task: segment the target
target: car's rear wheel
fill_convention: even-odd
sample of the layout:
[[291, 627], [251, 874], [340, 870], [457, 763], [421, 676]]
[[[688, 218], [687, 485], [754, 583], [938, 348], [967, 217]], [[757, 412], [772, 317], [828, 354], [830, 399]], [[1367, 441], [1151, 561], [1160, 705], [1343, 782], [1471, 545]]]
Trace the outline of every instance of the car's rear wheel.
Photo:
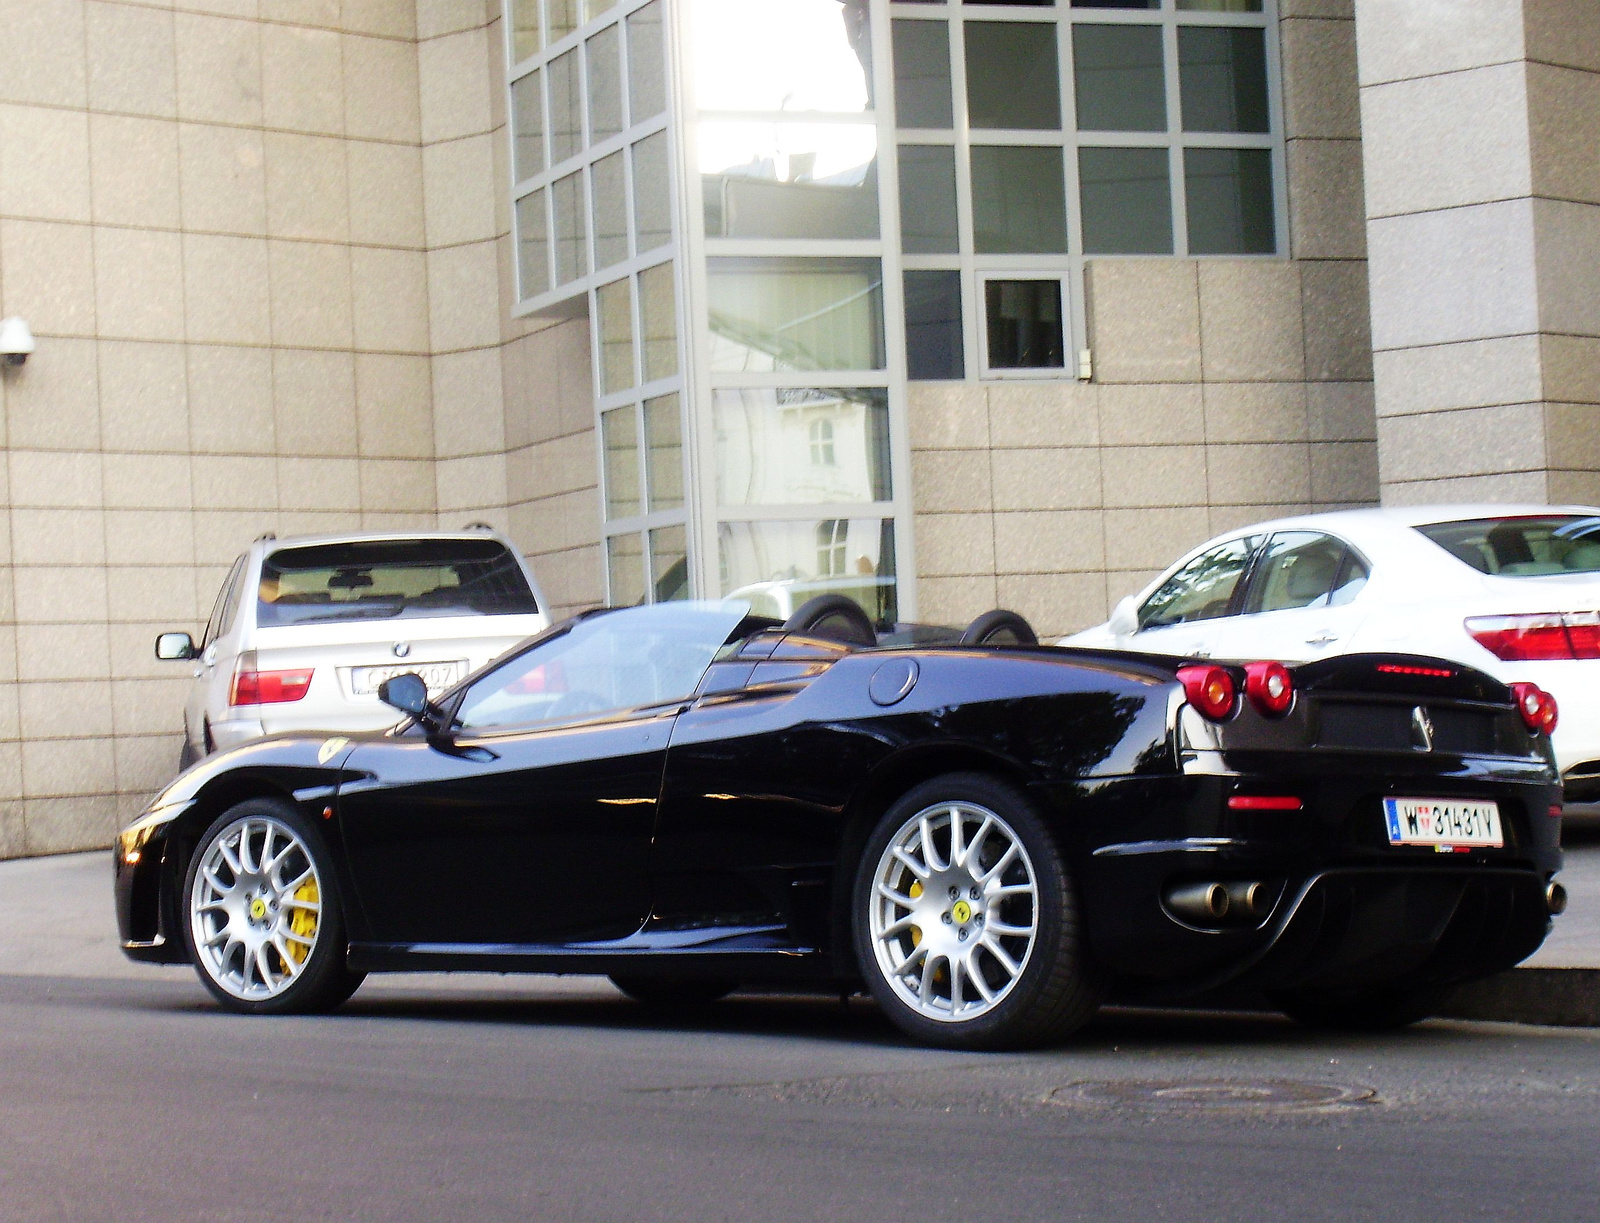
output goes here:
[[1351, 1031], [1381, 1031], [1399, 1029], [1434, 1015], [1443, 1001], [1445, 991], [1439, 988], [1386, 985], [1366, 988], [1338, 990], [1292, 990], [1275, 992], [1269, 995], [1270, 1000], [1298, 1024], [1315, 1029]]
[[205, 986], [226, 1008], [243, 1013], [290, 1013], [328, 1010], [350, 997], [365, 975], [351, 972], [345, 966], [346, 937], [338, 887], [327, 848], [315, 826], [287, 805], [270, 799], [251, 799], [231, 807], [206, 830], [189, 864], [184, 891], [186, 911], [184, 930], [190, 956]]
[[1062, 1039], [1092, 1018], [1101, 997], [1082, 948], [1075, 894], [1059, 847], [1024, 795], [1004, 782], [980, 774], [952, 774], [918, 785], [885, 813], [867, 842], [855, 882], [853, 912], [858, 961], [873, 994], [889, 1018], [917, 1040], [953, 1048], [991, 1049], [1035, 1046]]
[[639, 977], [622, 974], [609, 977], [616, 987], [633, 1000], [649, 1006], [664, 1009], [704, 1006], [720, 1000], [737, 988], [737, 982], [723, 979], [681, 979], [669, 977]]

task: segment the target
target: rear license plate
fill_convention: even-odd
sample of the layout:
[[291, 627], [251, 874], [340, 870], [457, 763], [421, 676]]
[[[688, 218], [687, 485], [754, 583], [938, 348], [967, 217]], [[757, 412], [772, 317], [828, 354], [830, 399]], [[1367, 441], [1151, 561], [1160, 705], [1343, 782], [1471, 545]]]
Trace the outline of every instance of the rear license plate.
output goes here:
[[382, 683], [397, 675], [414, 672], [423, 679], [430, 693], [437, 693], [451, 686], [465, 675], [467, 664], [465, 660], [456, 661], [359, 667], [351, 668], [351, 691], [357, 695], [374, 695]]
[[1384, 798], [1384, 804], [1389, 840], [1392, 845], [1432, 846], [1444, 851], [1459, 848], [1503, 846], [1503, 832], [1497, 803], [1490, 801], [1470, 801], [1423, 798]]

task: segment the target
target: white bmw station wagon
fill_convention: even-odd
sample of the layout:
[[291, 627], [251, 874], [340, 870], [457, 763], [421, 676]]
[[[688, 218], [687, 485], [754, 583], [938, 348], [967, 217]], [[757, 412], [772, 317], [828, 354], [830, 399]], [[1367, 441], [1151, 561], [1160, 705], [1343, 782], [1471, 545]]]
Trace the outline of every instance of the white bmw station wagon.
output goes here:
[[186, 767], [212, 751], [261, 735], [290, 730], [370, 731], [393, 724], [397, 714], [378, 700], [378, 686], [393, 674], [416, 672], [436, 694], [548, 624], [541, 595], [524, 560], [507, 540], [490, 530], [470, 528], [458, 533], [372, 534], [259, 539], [232, 565], [198, 645], [187, 632], [162, 633], [155, 644], [158, 659], [194, 661], [194, 679], [185, 708], [185, 741], [179, 767]]

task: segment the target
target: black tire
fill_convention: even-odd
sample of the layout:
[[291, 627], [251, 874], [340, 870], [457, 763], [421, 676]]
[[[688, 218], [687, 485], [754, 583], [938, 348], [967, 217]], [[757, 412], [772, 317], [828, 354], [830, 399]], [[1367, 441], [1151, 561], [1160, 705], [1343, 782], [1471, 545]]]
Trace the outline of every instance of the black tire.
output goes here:
[[179, 774], [183, 772], [199, 761], [200, 757], [186, 736], [180, 750], [178, 765]]
[[[898, 800], [880, 819], [863, 850], [852, 893], [852, 922], [858, 963], [865, 980], [887, 1017], [914, 1039], [931, 1045], [964, 1050], [1020, 1049], [1058, 1043], [1093, 1018], [1104, 992], [1085, 954], [1075, 891], [1060, 848], [1029, 800], [1018, 788], [989, 775], [955, 772], [920, 784]], [[914, 817], [949, 804], [966, 804], [1000, 817], [1031, 863], [1034, 888], [1033, 941], [1021, 967], [987, 1009], [969, 1019], [931, 1018], [901, 996], [879, 958], [870, 927], [879, 871], [888, 868], [891, 843], [905, 835]], [[967, 907], [977, 947], [985, 941], [984, 906], [1002, 921], [1002, 902], [984, 898]], [[911, 926], [913, 946], [919, 949], [926, 934]]]
[[959, 639], [965, 644], [1034, 646], [1038, 644], [1037, 634], [1027, 620], [1018, 613], [1004, 609], [994, 609], [982, 614], [969, 624]]
[[634, 1001], [658, 1009], [687, 1009], [709, 1005], [725, 997], [737, 988], [737, 982], [721, 979], [712, 979], [614, 975], [609, 978], [615, 986]]
[[876, 632], [870, 619], [859, 604], [845, 596], [838, 594], [817, 595], [806, 602], [792, 614], [782, 627], [787, 631], [805, 633], [838, 641], [847, 644], [871, 647], [877, 644]]
[[1274, 992], [1268, 997], [1278, 1008], [1302, 1026], [1318, 1030], [1368, 1032], [1390, 1031], [1408, 1026], [1436, 1014], [1447, 992], [1441, 988], [1386, 985], [1361, 989], [1331, 990], [1293, 990]]
[[[180, 901], [180, 919], [187, 951], [202, 983], [225, 1008], [238, 1013], [263, 1014], [314, 1013], [334, 1009], [353, 994], [366, 975], [346, 968], [347, 934], [339, 885], [330, 851], [317, 826], [286, 803], [268, 798], [254, 798], [238, 803], [219, 816], [204, 832], [187, 866]], [[215, 978], [197, 943], [193, 913], [196, 878], [212, 846], [244, 819], [275, 821], [295, 835], [315, 872], [319, 893], [314, 942], [294, 978], [278, 992], [261, 998], [244, 998], [228, 990]], [[285, 963], [282, 956], [276, 956], [280, 967]]]

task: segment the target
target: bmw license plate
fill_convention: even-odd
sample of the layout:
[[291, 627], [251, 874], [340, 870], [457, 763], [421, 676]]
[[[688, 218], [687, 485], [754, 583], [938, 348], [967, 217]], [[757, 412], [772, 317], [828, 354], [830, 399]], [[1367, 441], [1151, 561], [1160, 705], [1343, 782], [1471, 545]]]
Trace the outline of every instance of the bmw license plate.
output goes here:
[[1459, 848], [1503, 846], [1503, 832], [1497, 803], [1490, 801], [1470, 801], [1424, 798], [1384, 798], [1384, 804], [1389, 840], [1392, 845], [1432, 846], [1444, 853]]
[[424, 681], [430, 693], [435, 694], [451, 686], [466, 674], [466, 660], [455, 661], [356, 667], [351, 670], [351, 690], [356, 695], [374, 695], [382, 683], [395, 676], [406, 673], [417, 673]]

